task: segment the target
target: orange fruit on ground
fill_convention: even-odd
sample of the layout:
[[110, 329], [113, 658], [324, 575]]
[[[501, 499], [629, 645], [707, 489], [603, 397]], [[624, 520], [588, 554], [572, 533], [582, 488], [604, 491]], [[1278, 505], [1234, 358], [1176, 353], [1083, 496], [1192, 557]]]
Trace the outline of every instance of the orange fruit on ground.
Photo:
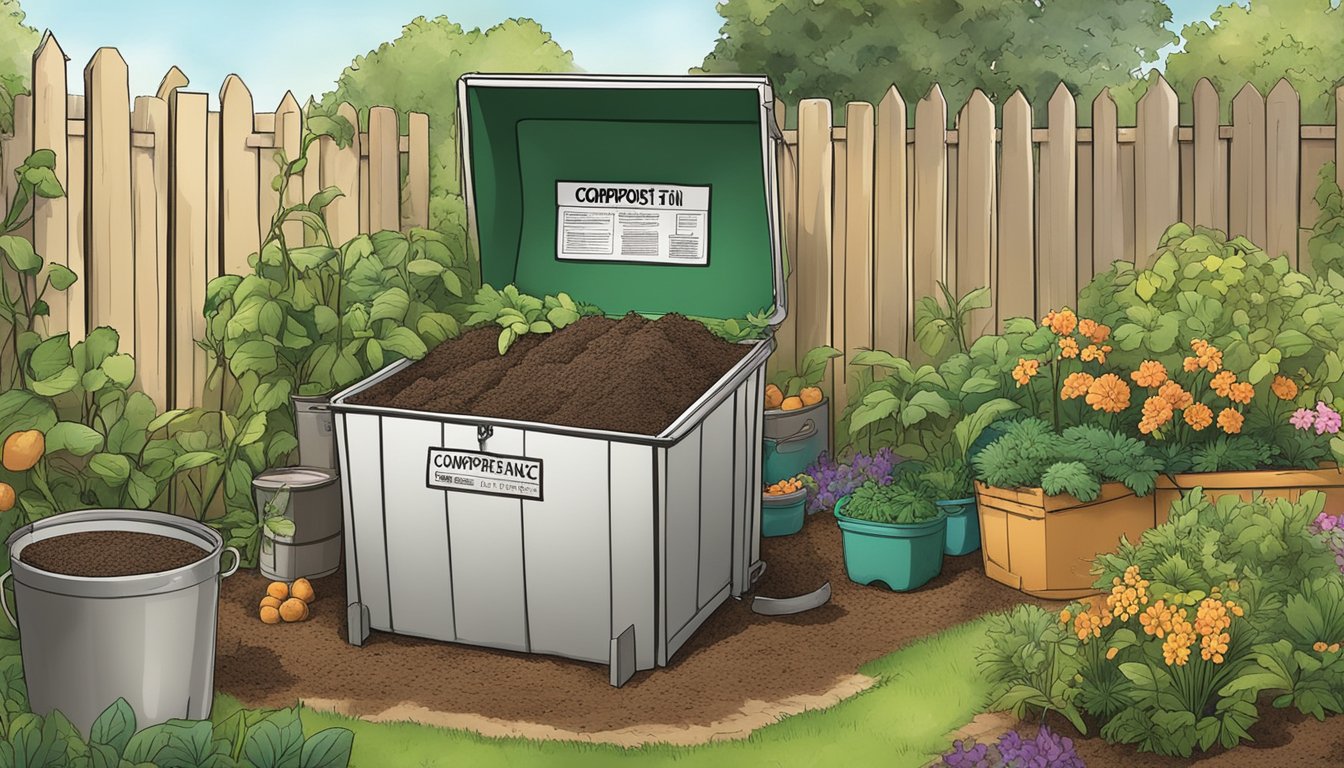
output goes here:
[[260, 609], [260, 618], [263, 623], [268, 624], [277, 624], [282, 620], [278, 608], [271, 606], [263, 605]]
[[9, 511], [15, 506], [16, 496], [13, 487], [6, 483], [0, 482], [0, 513]]
[[2, 464], [4, 468], [12, 472], [21, 472], [32, 468], [43, 455], [45, 448], [45, 440], [43, 434], [37, 430], [26, 430], [12, 433], [4, 442], [2, 453]]
[[768, 384], [765, 390], [764, 403], [766, 409], [775, 409], [779, 408], [784, 399], [783, 393], [778, 386], [772, 384]]
[[305, 578], [298, 578], [290, 587], [290, 594], [307, 604], [311, 604], [315, 599], [315, 592], [309, 581]]
[[260, 604], [260, 608], [271, 607], [278, 611], [282, 603], [281, 599], [268, 595], [261, 600]]
[[289, 597], [289, 587], [283, 582], [276, 581], [269, 584], [266, 591], [267, 595], [282, 601]]
[[298, 598], [289, 598], [283, 602], [279, 609], [279, 614], [282, 619], [287, 622], [295, 622], [302, 621], [308, 618], [309, 612], [307, 604]]
[[792, 396], [784, 399], [780, 406], [781, 409], [787, 411], [800, 409], [805, 405], [799, 396]]
[[802, 402], [806, 406], [816, 405], [821, 402], [824, 396], [822, 390], [818, 387], [805, 387], [800, 391], [799, 396]]

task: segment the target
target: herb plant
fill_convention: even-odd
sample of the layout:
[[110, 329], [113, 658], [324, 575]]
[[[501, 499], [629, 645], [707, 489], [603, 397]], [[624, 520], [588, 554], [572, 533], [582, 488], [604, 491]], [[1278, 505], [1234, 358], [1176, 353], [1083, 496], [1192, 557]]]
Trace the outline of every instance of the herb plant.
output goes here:
[[1136, 439], [1094, 426], [1073, 426], [1058, 435], [1045, 421], [1029, 418], [1003, 424], [1003, 435], [983, 449], [973, 460], [976, 478], [989, 485], [1008, 488], [1039, 486], [1049, 495], [1067, 493], [1082, 501], [1092, 501], [1100, 494], [1100, 484], [1104, 482], [1120, 482], [1140, 496], [1152, 493], [1161, 464], [1144, 444]]
[[854, 491], [843, 509], [843, 515], [854, 519], [880, 523], [909, 525], [929, 521], [939, 516], [940, 512], [935, 504], [934, 494], [916, 471], [909, 471], [886, 483], [873, 480], [866, 481]]

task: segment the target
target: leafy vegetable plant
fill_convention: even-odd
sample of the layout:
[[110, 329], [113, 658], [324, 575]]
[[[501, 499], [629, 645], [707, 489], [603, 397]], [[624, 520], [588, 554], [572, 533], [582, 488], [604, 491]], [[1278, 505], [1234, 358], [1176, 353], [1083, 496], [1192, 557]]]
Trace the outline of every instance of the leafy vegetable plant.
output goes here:
[[776, 374], [772, 381], [781, 391], [785, 397], [798, 396], [804, 388], [819, 386], [826, 373], [827, 362], [843, 354], [840, 350], [829, 346], [818, 346], [806, 352], [796, 371], [782, 371]]
[[520, 293], [514, 285], [508, 285], [499, 290], [484, 284], [476, 293], [473, 303], [467, 308], [470, 314], [466, 325], [495, 324], [501, 327], [498, 343], [499, 354], [504, 355], [519, 337], [529, 334], [546, 334], [574, 323], [583, 316], [600, 314], [600, 309], [574, 301], [567, 293], [539, 298]]
[[940, 513], [936, 505], [933, 492], [923, 481], [918, 472], [909, 471], [900, 474], [897, 478], [885, 483], [873, 480], [866, 481], [854, 491], [843, 509], [843, 515], [854, 519], [889, 524], [914, 524], [936, 519]]
[[973, 462], [977, 479], [989, 485], [1008, 488], [1039, 486], [1049, 495], [1067, 493], [1082, 501], [1092, 501], [1099, 495], [1101, 482], [1120, 482], [1140, 496], [1152, 493], [1161, 464], [1143, 443], [1133, 438], [1094, 426], [1073, 426], [1058, 434], [1043, 420], [1029, 418], [1002, 424], [1002, 435], [977, 454]]

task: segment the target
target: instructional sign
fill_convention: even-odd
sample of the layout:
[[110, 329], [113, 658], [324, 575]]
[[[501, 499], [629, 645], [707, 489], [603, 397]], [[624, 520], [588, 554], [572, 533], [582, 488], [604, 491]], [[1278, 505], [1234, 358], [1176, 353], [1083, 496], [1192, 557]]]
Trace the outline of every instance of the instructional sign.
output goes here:
[[710, 187], [649, 184], [623, 184], [557, 181], [557, 259], [565, 260], [626, 262], [702, 266], [708, 265], [708, 239]]
[[428, 453], [427, 485], [432, 488], [539, 501], [543, 500], [542, 489], [542, 461], [524, 457], [465, 450], [430, 448]]

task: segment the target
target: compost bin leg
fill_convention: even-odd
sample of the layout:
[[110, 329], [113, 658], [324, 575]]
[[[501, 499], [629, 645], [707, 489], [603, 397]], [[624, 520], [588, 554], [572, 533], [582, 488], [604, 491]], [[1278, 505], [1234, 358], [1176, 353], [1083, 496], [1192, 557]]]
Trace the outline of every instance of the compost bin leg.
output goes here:
[[347, 618], [348, 640], [351, 645], [362, 646], [370, 631], [370, 616], [368, 608], [361, 603], [352, 603], [347, 606]]
[[610, 658], [610, 684], [615, 687], [621, 687], [632, 677], [636, 670], [635, 628], [631, 624], [618, 636], [611, 639]]

